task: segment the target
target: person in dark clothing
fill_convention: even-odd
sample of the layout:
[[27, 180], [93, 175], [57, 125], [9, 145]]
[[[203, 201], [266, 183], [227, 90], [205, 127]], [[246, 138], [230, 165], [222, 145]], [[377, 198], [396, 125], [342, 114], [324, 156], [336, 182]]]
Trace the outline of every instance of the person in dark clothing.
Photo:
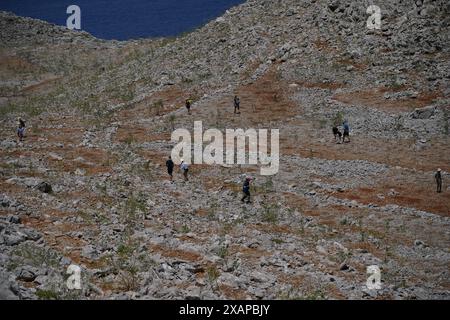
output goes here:
[[441, 169], [438, 169], [435, 175], [435, 178], [437, 186], [437, 193], [441, 193], [442, 191], [442, 180]]
[[25, 132], [25, 121], [21, 118], [20, 117], [16, 120], [18, 120], [18, 124], [17, 135], [19, 139], [19, 141], [23, 141], [24, 136]]
[[234, 98], [234, 113], [236, 114], [240, 114], [240, 98], [236, 95]]
[[173, 175], [174, 163], [171, 158], [171, 156], [168, 157], [170, 158], [166, 161], [166, 165], [168, 173], [170, 177], [170, 181], [173, 182]]
[[191, 109], [192, 101], [191, 99], [187, 99], [185, 103], [185, 105], [188, 111], [188, 114], [191, 114]]
[[243, 186], [243, 190], [244, 196], [241, 200], [243, 202], [247, 199], [246, 203], [250, 203], [250, 183], [252, 179], [248, 177], [247, 177], [244, 182]]
[[333, 135], [334, 133], [335, 142], [338, 139], [339, 144], [340, 143], [342, 138], [342, 134], [338, 128], [337, 126], [334, 126], [332, 130], [333, 130]]
[[350, 141], [350, 130], [349, 125], [347, 121], [346, 121], [343, 123], [344, 131], [342, 142], [345, 142], [345, 138], [347, 137], [349, 143]]

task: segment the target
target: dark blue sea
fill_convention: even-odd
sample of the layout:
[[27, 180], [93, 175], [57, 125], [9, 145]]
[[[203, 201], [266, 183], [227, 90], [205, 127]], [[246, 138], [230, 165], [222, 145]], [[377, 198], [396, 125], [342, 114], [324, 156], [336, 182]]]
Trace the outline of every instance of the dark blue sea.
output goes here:
[[68, 5], [78, 5], [81, 10], [81, 29], [90, 33], [99, 38], [106, 39], [126, 40], [142, 38], [166, 36], [174, 36], [194, 29], [221, 15], [228, 9], [246, 1], [242, 0], [128, 0], [124, 1], [116, 0], [0, 0], [0, 10], [10, 11], [18, 15], [40, 19], [56, 24], [66, 26], [66, 21], [69, 16], [66, 12]]

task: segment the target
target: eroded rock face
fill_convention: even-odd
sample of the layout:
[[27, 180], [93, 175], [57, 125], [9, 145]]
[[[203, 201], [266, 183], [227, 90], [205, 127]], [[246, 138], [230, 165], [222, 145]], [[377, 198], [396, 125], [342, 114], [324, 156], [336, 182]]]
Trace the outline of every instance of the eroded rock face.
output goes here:
[[[9, 112], [0, 116], [0, 298], [11, 299], [293, 299], [449, 299], [450, 292], [438, 279], [449, 279], [448, 159], [449, 143], [448, 1], [376, 1], [382, 12], [381, 30], [369, 30], [366, 26], [368, 15], [361, 1], [274, 1], [250, 0], [200, 29], [179, 38], [122, 42], [104, 41], [31, 19], [0, 13], [0, 42], [7, 61], [0, 83]], [[192, 121], [201, 120], [205, 128], [280, 128], [280, 172], [271, 178], [255, 175], [259, 168], [243, 165], [191, 165], [190, 182], [184, 182], [176, 166], [173, 184], [166, 175], [165, 162], [173, 147], [169, 134], [176, 128], [192, 129]], [[367, 266], [380, 265], [384, 282], [380, 291], [366, 290]], [[333, 124], [341, 127], [344, 120], [349, 120], [351, 143], [335, 142], [331, 131]], [[71, 265], [80, 266], [82, 290], [72, 290], [66, 285]], [[249, 174], [257, 176], [251, 187], [252, 204], [240, 203], [243, 179]], [[27, 136], [23, 142], [16, 142], [13, 127], [18, 115], [27, 119]], [[443, 194], [435, 194], [434, 173], [439, 166], [443, 171]], [[233, 114], [233, 95], [241, 97], [241, 114]], [[183, 106], [189, 96], [195, 100], [190, 117]]]

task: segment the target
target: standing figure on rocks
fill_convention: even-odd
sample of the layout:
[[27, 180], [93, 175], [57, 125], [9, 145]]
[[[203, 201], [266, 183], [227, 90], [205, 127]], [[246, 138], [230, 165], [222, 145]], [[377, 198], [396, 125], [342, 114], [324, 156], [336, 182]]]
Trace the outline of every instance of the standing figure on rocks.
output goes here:
[[334, 137], [335, 139], [335, 143], [337, 139], [338, 143], [341, 143], [342, 135], [342, 134], [336, 125], [335, 125], [332, 130], [333, 130]]
[[240, 98], [236, 95], [235, 94], [234, 101], [234, 113], [236, 114], [240, 114]]
[[241, 200], [243, 203], [245, 199], [247, 199], [246, 203], [250, 203], [250, 182], [253, 180], [251, 179], [253, 178], [247, 177], [244, 182], [243, 186], [243, 190], [244, 196]]
[[188, 111], [188, 114], [192, 114], [191, 113], [192, 99], [186, 99], [185, 104], [186, 107]]
[[182, 170], [185, 182], [186, 181], [188, 181], [188, 174], [189, 166], [186, 162], [185, 163], [183, 159], [181, 159], [181, 163], [180, 168]]
[[343, 124], [344, 130], [343, 138], [342, 140], [343, 144], [345, 141], [346, 136], [348, 140], [349, 143], [350, 141], [350, 130], [349, 125], [347, 120], [345, 120]]
[[18, 135], [19, 142], [24, 140], [23, 139], [25, 134], [25, 122], [20, 116], [17, 120], [18, 122], [17, 137]]
[[442, 191], [442, 180], [441, 169], [439, 168], [436, 173], [435, 176], [435, 178], [437, 186], [437, 193], [441, 193]]
[[173, 175], [174, 163], [171, 158], [171, 156], [168, 157], [170, 158], [166, 161], [166, 165], [168, 173], [170, 177], [170, 180], [173, 184]]

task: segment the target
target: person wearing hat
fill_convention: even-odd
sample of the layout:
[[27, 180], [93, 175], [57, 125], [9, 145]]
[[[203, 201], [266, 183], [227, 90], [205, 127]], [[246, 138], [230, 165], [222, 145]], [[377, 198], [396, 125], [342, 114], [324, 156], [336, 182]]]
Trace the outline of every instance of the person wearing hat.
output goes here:
[[442, 192], [442, 180], [441, 169], [439, 168], [436, 173], [435, 176], [435, 178], [437, 186], [437, 192], [440, 193]]
[[182, 159], [181, 158], [181, 162], [180, 169], [182, 170], [185, 181], [188, 181], [188, 173], [189, 167], [187, 163]]
[[25, 131], [25, 122], [20, 116], [18, 119], [17, 117], [18, 124], [17, 135], [19, 139], [19, 141], [22, 141], [24, 137]]
[[244, 196], [241, 200], [243, 202], [247, 199], [246, 203], [250, 203], [250, 183], [252, 180], [252, 178], [251, 177], [247, 177], [244, 182], [243, 186], [243, 190]]

